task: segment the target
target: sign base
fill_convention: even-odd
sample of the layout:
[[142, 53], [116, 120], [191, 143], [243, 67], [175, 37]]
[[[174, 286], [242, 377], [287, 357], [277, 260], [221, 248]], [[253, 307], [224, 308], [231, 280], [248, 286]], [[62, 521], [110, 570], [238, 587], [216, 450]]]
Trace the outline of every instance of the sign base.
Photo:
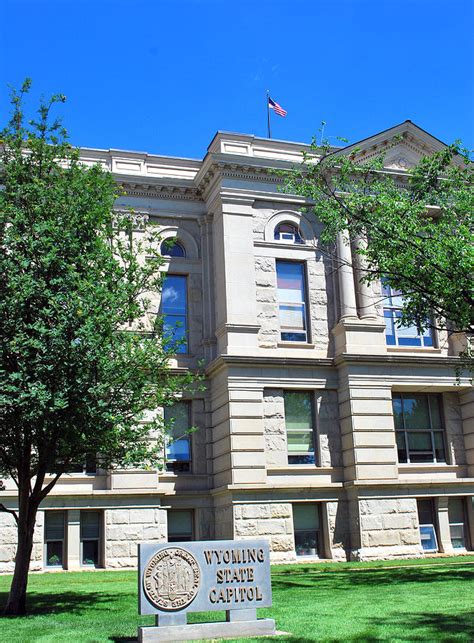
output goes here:
[[159, 626], [146, 626], [138, 628], [138, 643], [172, 642], [170, 641], [187, 641], [207, 639], [239, 638], [253, 636], [270, 636], [276, 634], [274, 619], [257, 619], [247, 621], [243, 620], [239, 621], [206, 623], [179, 625]]

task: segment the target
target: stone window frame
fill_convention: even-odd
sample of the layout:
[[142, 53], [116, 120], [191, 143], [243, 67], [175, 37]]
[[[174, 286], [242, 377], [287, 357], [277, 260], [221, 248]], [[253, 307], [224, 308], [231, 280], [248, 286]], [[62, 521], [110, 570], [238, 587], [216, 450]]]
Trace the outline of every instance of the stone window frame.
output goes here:
[[[317, 468], [320, 464], [320, 459], [321, 457], [319, 443], [319, 430], [317, 420], [315, 393], [314, 389], [309, 389], [283, 388], [283, 403], [285, 427], [285, 433], [287, 453], [287, 462], [289, 467], [313, 467]], [[310, 463], [289, 463], [288, 436], [288, 432], [286, 424], [285, 395], [288, 393], [300, 393], [307, 394], [309, 397], [311, 408], [311, 429], [313, 449], [314, 458], [314, 462]]]
[[[448, 459], [447, 437], [445, 420], [443, 408], [443, 398], [441, 393], [430, 393], [414, 391], [409, 392], [395, 391], [392, 394], [392, 409], [394, 400], [400, 398], [402, 401], [402, 416], [403, 428], [398, 429], [395, 427], [398, 463], [404, 465], [413, 465], [417, 466], [425, 464], [440, 464], [444, 465], [449, 464]], [[407, 429], [405, 423], [403, 408], [403, 401], [404, 397], [409, 397], [413, 395], [425, 396], [428, 400], [427, 404], [429, 416], [429, 426], [425, 429]], [[429, 433], [431, 437], [431, 448], [432, 460], [419, 461], [411, 461], [408, 440], [408, 433]], [[437, 397], [439, 411], [440, 429], [433, 428], [432, 411], [430, 401], [430, 397]], [[444, 455], [444, 459], [437, 459], [436, 454], [435, 434], [441, 434], [442, 438], [442, 446]], [[398, 435], [403, 435], [403, 444], [406, 455], [406, 461], [400, 460], [398, 444]]]
[[[311, 226], [301, 213], [291, 210], [282, 210], [274, 213], [268, 220], [265, 226], [264, 233], [264, 241], [272, 243], [280, 243], [286, 247], [302, 248], [302, 246], [309, 245], [310, 241], [314, 236], [314, 233]], [[275, 240], [274, 236], [276, 227], [283, 223], [288, 223], [297, 227], [302, 238], [302, 243], [289, 243], [288, 241], [280, 240]]]
[[[168, 464], [173, 465], [177, 463], [174, 462], [169, 462], [167, 458], [167, 442], [165, 439], [163, 446], [164, 452], [163, 456], [164, 460], [165, 473], [183, 474], [188, 475], [193, 473], [193, 446], [192, 433], [188, 433], [183, 437], [188, 441], [189, 449], [189, 460], [185, 461], [190, 467], [186, 470], [181, 470], [177, 467], [175, 468], [172, 466], [168, 469]], [[178, 399], [175, 404], [185, 404], [187, 408], [188, 422], [188, 428], [192, 427], [192, 400], [184, 399]], [[172, 406], [163, 408], [163, 418], [166, 419], [166, 409], [172, 409], [174, 405]]]
[[[188, 231], [176, 226], [168, 226], [161, 228], [159, 232], [160, 240], [159, 254], [167, 261], [179, 262], [180, 261], [185, 261], [189, 259], [199, 259], [199, 253], [198, 246], [195, 239]], [[175, 239], [183, 248], [185, 253], [185, 257], [176, 257], [176, 258], [164, 255], [161, 255], [161, 247], [164, 241], [169, 240], [170, 239]]]

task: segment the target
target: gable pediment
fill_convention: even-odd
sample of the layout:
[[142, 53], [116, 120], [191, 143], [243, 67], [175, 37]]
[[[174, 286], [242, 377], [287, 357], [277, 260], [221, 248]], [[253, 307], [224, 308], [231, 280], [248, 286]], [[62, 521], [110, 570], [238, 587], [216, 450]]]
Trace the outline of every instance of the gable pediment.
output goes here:
[[446, 145], [417, 126], [410, 121], [405, 122], [340, 150], [337, 154], [352, 154], [356, 160], [362, 163], [380, 155], [384, 156], [384, 168], [405, 171], [416, 165], [422, 157], [429, 155], [446, 147]]

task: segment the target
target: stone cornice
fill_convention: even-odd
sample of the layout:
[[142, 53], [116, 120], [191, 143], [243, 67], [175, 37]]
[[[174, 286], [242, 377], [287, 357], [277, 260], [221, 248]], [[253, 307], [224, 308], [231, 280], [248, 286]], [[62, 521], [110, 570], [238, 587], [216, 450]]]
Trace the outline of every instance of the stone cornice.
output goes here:
[[170, 200], [201, 201], [201, 191], [190, 182], [180, 183], [172, 181], [166, 182], [161, 182], [125, 181], [119, 180], [119, 185], [124, 191], [126, 196]]

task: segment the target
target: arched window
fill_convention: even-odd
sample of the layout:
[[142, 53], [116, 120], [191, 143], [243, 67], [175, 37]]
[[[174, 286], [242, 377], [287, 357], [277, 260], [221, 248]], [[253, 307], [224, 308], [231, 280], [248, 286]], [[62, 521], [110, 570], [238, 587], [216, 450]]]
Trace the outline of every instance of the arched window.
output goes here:
[[282, 241], [287, 243], [300, 244], [304, 243], [299, 230], [297, 226], [291, 223], [286, 222], [282, 222], [275, 227], [274, 234], [274, 239], [277, 241]]
[[175, 258], [178, 257], [186, 257], [185, 247], [178, 241], [174, 238], [170, 238], [164, 240], [161, 245], [160, 251], [162, 256], [171, 257]]

